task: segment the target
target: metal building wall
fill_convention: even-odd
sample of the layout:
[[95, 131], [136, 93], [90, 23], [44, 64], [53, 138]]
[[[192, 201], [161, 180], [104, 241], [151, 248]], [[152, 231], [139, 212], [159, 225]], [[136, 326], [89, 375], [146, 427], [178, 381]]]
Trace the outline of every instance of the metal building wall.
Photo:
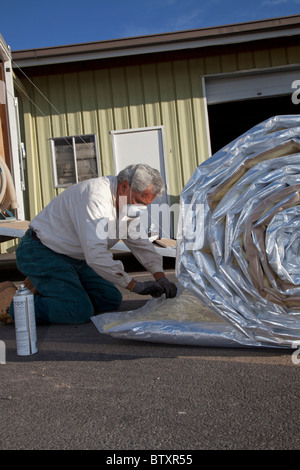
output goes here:
[[110, 130], [158, 126], [163, 125], [165, 129], [166, 152], [171, 200], [172, 204], [198, 165], [209, 156], [209, 144], [207, 135], [206, 106], [202, 88], [202, 77], [206, 75], [278, 66], [299, 63], [300, 46], [287, 48], [281, 47], [271, 50], [261, 50], [232, 54], [208, 56], [203, 58], [114, 68], [84, 71], [30, 78], [34, 85], [27, 80], [23, 79], [29, 98], [23, 98], [22, 110], [27, 158], [27, 194], [29, 211], [26, 217], [32, 219], [60, 190], [56, 190], [53, 185], [50, 146], [49, 138], [71, 135], [94, 133], [97, 135], [101, 174], [110, 174], [114, 172]]

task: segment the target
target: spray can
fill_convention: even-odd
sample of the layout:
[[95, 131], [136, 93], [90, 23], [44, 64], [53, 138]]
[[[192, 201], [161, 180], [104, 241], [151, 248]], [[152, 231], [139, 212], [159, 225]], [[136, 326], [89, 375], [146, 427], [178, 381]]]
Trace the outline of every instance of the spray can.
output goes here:
[[22, 284], [16, 293], [13, 299], [15, 328], [17, 349], [17, 354], [21, 356], [25, 356], [33, 354], [38, 351], [37, 344], [37, 338], [35, 314], [34, 303], [34, 295]]

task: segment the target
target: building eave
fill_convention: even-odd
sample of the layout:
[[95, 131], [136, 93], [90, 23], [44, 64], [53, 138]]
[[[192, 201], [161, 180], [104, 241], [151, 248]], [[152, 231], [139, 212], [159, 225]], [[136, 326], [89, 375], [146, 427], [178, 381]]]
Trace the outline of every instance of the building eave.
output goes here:
[[102, 41], [51, 47], [12, 51], [13, 62], [19, 67], [28, 67], [82, 61], [113, 58], [156, 53], [195, 49], [214, 46], [235, 44], [284, 37], [288, 37], [300, 35], [300, 15], [283, 17], [236, 24], [183, 31]]
[[10, 49], [6, 43], [0, 33], [0, 60], [4, 61], [4, 62], [11, 59], [11, 54]]

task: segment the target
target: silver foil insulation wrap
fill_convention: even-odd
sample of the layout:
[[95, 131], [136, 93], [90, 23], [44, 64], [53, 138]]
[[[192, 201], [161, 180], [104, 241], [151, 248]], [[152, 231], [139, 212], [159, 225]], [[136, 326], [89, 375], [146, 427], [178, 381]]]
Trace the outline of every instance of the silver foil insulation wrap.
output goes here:
[[129, 312], [117, 312], [94, 317], [93, 321], [100, 332], [123, 338], [198, 346], [229, 347], [270, 347], [291, 348], [300, 338], [300, 124], [300, 115], [274, 117], [259, 124], [216, 153], [197, 168], [181, 193], [180, 210], [177, 239], [176, 275], [178, 280], [179, 294], [175, 299], [152, 299], [140, 310]]
[[[232, 332], [239, 332], [241, 345], [293, 347], [292, 342], [300, 340], [300, 179], [300, 115], [274, 117], [256, 126], [199, 166], [182, 192], [181, 199], [180, 241], [177, 254], [177, 276], [181, 283], [232, 326]], [[186, 237], [186, 218], [193, 224], [197, 235], [194, 245], [190, 235], [191, 226]], [[201, 243], [197, 245], [197, 240], [201, 235]]]

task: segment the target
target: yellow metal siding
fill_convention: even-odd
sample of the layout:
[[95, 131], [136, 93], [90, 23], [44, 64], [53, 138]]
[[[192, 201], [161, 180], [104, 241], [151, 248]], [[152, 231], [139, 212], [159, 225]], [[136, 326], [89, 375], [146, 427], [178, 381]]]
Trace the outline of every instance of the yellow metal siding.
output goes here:
[[111, 141], [109, 132], [114, 129], [114, 113], [112, 103], [112, 92], [110, 80], [110, 74], [108, 70], [93, 71], [94, 78], [96, 97], [95, 107], [97, 111], [97, 116], [98, 130], [97, 135], [100, 164], [100, 170], [102, 175], [109, 174], [113, 174], [113, 159], [112, 154]]
[[110, 174], [114, 171], [110, 131], [116, 130], [164, 125], [165, 132], [166, 156], [170, 190], [171, 196], [177, 197], [197, 166], [209, 156], [209, 145], [206, 132], [206, 107], [203, 94], [201, 77], [208, 74], [225, 73], [244, 70], [279, 66], [298, 62], [299, 47], [271, 49], [239, 53], [230, 53], [194, 59], [174, 61], [97, 70], [91, 70], [32, 78], [36, 88], [23, 79], [32, 101], [24, 99], [23, 112], [27, 158], [28, 193], [30, 212], [27, 217], [33, 218], [57, 193], [53, 185], [50, 143], [49, 138], [71, 135], [95, 133], [97, 137], [99, 156], [99, 166], [101, 174]]

